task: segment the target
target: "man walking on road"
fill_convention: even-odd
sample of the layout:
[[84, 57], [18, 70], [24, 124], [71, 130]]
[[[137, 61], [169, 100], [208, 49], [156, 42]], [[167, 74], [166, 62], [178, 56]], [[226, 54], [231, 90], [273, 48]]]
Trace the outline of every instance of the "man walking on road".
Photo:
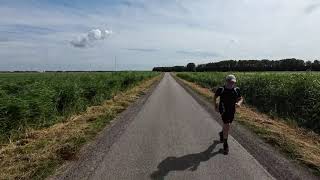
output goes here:
[[[232, 123], [236, 109], [236, 106], [240, 107], [243, 100], [243, 99], [240, 93], [240, 89], [239, 88], [235, 86], [236, 81], [236, 77], [233, 75], [228, 75], [226, 78], [226, 82], [224, 86], [218, 88], [215, 93], [214, 98], [214, 102], [215, 108], [217, 112], [220, 112], [223, 122], [223, 128], [221, 132], [219, 132], [220, 140], [222, 143], [223, 141], [224, 154], [228, 154], [229, 150], [227, 139], [228, 139], [228, 135], [231, 123]], [[219, 106], [217, 103], [217, 98], [220, 97]]]

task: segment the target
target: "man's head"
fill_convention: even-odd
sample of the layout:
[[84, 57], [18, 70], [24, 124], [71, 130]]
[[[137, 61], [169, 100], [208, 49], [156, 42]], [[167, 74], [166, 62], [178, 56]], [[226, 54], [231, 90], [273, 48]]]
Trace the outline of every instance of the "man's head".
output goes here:
[[226, 86], [229, 88], [233, 88], [235, 85], [236, 81], [236, 77], [233, 75], [231, 74], [227, 76], [226, 79]]

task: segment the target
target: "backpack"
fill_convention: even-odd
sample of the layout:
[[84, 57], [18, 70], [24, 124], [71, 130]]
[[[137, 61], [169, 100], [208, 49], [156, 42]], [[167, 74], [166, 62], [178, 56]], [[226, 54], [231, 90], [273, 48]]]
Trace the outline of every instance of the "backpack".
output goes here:
[[[219, 111], [221, 114], [225, 112], [225, 110], [224, 101], [223, 103], [220, 99], [219, 106]], [[238, 93], [239, 88], [238, 87], [234, 87], [233, 90], [233, 91], [238, 98], [239, 95], [239, 91]], [[220, 93], [220, 97], [223, 93], [225, 88], [224, 86], [218, 88], [222, 88], [221, 92]]]

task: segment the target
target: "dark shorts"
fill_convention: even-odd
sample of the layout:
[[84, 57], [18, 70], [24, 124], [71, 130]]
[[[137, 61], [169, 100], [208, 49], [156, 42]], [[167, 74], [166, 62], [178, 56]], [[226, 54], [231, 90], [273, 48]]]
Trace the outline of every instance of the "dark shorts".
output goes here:
[[223, 121], [223, 123], [227, 124], [228, 123], [232, 123], [233, 119], [234, 121], [235, 110], [235, 106], [229, 106], [225, 107], [220, 104], [219, 106], [219, 110]]
[[223, 122], [223, 123], [227, 124], [228, 123], [232, 123], [232, 122], [234, 119], [235, 112], [225, 112], [221, 114], [221, 115]]

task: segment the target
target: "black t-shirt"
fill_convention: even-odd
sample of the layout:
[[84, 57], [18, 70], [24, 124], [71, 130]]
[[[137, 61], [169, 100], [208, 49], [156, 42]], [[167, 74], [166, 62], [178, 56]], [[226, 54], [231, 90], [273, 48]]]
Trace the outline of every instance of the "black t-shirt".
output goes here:
[[227, 111], [231, 111], [231, 112], [235, 111], [235, 104], [240, 97], [241, 97], [240, 89], [237, 87], [230, 89], [229, 89], [224, 86], [218, 88], [215, 93], [216, 96], [220, 96], [219, 110], [223, 112]]

